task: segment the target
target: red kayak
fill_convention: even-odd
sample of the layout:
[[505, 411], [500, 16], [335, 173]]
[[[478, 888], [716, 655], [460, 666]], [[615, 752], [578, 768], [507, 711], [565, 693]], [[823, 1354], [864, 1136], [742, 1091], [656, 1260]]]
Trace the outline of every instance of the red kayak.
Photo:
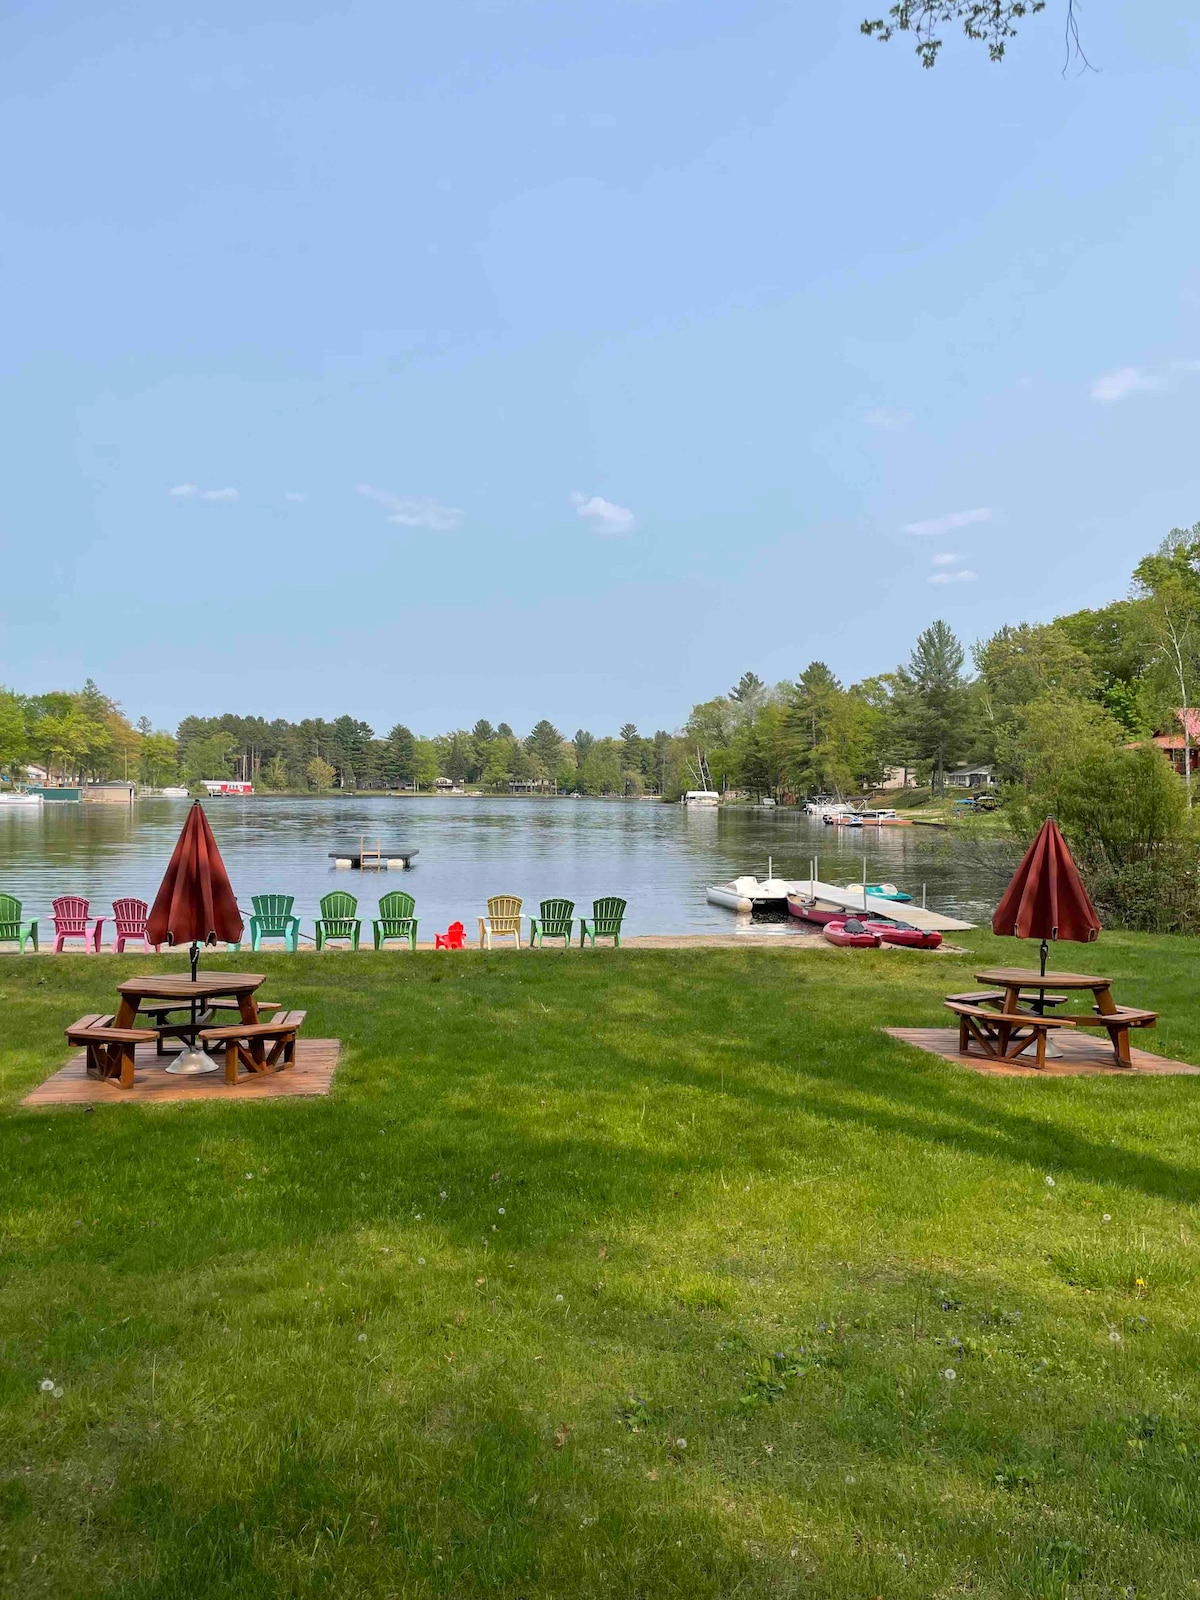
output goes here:
[[787, 898], [789, 915], [821, 927], [833, 920], [844, 921], [847, 915], [845, 908], [828, 901], [803, 896], [789, 891]]
[[832, 920], [825, 924], [822, 931], [826, 940], [837, 946], [859, 948], [878, 948], [881, 942], [881, 935], [853, 917], [845, 920]]
[[899, 946], [923, 949], [937, 949], [943, 941], [941, 932], [920, 930], [907, 923], [879, 921], [870, 921], [863, 924], [867, 929], [876, 934], [885, 942]]

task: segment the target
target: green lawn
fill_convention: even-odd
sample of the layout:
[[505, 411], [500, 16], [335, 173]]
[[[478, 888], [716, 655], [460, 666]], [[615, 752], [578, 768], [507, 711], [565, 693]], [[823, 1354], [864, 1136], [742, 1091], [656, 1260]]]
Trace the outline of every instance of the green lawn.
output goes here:
[[[0, 959], [0, 1593], [151, 1600], [302, 1596], [564, 1596], [1043, 1597], [1177, 1597], [1200, 1594], [1200, 1333], [1196, 1322], [1200, 1080], [989, 1080], [891, 1042], [879, 1027], [939, 1022], [939, 996], [970, 985], [975, 958], [766, 949], [736, 951], [263, 957], [270, 997], [308, 1008], [308, 1032], [343, 1039], [343, 1063], [329, 1100], [23, 1111], [17, 1099], [63, 1060], [62, 1025], [112, 1001], [114, 958]], [[1199, 941], [1109, 936], [1062, 964], [1112, 971], [1122, 1000], [1164, 1013], [1152, 1047], [1200, 1062]], [[993, 961], [1032, 953], [974, 934], [971, 949]]]

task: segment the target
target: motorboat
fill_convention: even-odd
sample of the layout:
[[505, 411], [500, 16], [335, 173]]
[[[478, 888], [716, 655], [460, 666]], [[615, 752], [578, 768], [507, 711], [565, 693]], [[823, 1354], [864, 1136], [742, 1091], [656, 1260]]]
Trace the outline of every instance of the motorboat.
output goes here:
[[871, 919], [864, 922], [863, 927], [876, 934], [886, 943], [902, 947], [921, 949], [936, 949], [943, 943], [943, 934], [935, 930], [921, 930], [907, 923]]
[[33, 808], [40, 807], [44, 803], [42, 793], [29, 793], [22, 791], [0, 791], [0, 806], [7, 808]]
[[878, 948], [881, 942], [881, 935], [856, 918], [833, 919], [822, 928], [824, 938], [834, 946], [857, 948]]
[[717, 807], [720, 803], [720, 794], [710, 790], [687, 790], [682, 797], [681, 804], [688, 808], [701, 807]]
[[161, 797], [175, 799], [179, 798], [186, 799], [190, 797], [190, 791], [185, 787], [173, 786], [163, 788], [160, 792]]
[[870, 897], [900, 902], [910, 902], [912, 897], [892, 883], [863, 884], [860, 881], [844, 885], [846, 894], [861, 895], [865, 893]]

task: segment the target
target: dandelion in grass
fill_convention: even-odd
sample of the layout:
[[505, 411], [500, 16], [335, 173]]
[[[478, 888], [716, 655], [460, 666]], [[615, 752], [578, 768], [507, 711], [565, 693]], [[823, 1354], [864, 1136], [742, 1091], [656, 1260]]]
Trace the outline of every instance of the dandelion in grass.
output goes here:
[[1123, 1341], [1121, 1334], [1117, 1328], [1111, 1327], [1108, 1334], [1111, 1343], [1118, 1344]]
[[244, 1175], [245, 1180], [249, 1181], [253, 1179], [254, 1175], [253, 1172], [246, 1172]]
[[1046, 1187], [1051, 1188], [1055, 1187], [1055, 1179], [1050, 1175], [1046, 1175], [1044, 1180]]
[[564, 1295], [561, 1293], [557, 1293], [555, 1296], [555, 1301], [558, 1303], [562, 1303], [564, 1300]]
[[360, 1332], [357, 1336], [358, 1342], [366, 1342], [367, 1336], [365, 1332]]
[[503, 1217], [506, 1213], [505, 1208], [502, 1206], [498, 1208], [498, 1214]]
[[448, 1198], [448, 1192], [442, 1189], [439, 1193], [439, 1199], [444, 1200]]
[[679, 1450], [686, 1450], [688, 1443], [687, 1439], [680, 1437], [675, 1440], [675, 1447]]
[[44, 1378], [39, 1385], [42, 1392], [52, 1392], [55, 1386], [53, 1378]]
[[418, 1257], [417, 1263], [420, 1267], [426, 1265], [426, 1258], [422, 1257]]
[[1106, 1224], [1111, 1222], [1112, 1218], [1111, 1214], [1105, 1212], [1102, 1216], [1102, 1222]]
[[845, 1474], [845, 1483], [849, 1485], [854, 1485], [856, 1482], [856, 1477], [852, 1474]]
[[64, 1392], [63, 1388], [61, 1386], [55, 1385], [51, 1391], [52, 1397], [57, 1399], [62, 1397]]
[[943, 1375], [946, 1381], [951, 1382], [955, 1381], [957, 1377], [956, 1369], [952, 1368], [948, 1368], [944, 1370]]

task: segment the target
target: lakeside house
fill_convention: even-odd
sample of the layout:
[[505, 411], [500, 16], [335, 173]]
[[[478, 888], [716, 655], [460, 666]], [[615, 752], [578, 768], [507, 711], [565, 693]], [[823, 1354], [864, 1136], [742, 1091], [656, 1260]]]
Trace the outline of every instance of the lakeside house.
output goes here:
[[991, 789], [994, 785], [993, 767], [989, 764], [953, 770], [946, 774], [945, 781], [948, 786], [973, 790]]
[[1151, 742], [1159, 748], [1168, 756], [1179, 775], [1184, 776], [1187, 770], [1194, 772], [1200, 769], [1200, 710], [1193, 708], [1177, 708], [1174, 715], [1184, 732], [1155, 734]]

